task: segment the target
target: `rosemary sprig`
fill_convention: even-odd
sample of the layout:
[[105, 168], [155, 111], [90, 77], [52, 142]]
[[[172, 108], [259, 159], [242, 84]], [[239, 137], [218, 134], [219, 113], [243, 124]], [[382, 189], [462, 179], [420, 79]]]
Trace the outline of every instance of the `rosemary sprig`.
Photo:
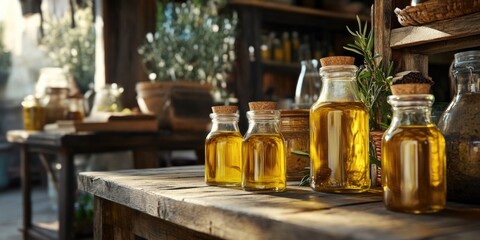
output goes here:
[[393, 65], [390, 61], [386, 67], [381, 55], [373, 53], [373, 46], [374, 40], [373, 29], [368, 30], [368, 25], [367, 21], [362, 27], [362, 23], [359, 17], [357, 15], [358, 31], [353, 31], [347, 26], [348, 32], [354, 37], [354, 41], [343, 48], [360, 55], [365, 59], [357, 74], [357, 85], [359, 89], [361, 99], [368, 109], [370, 118], [370, 127], [373, 129], [386, 129], [391, 116], [390, 109], [386, 102], [386, 97], [391, 94], [390, 90], [390, 86], [393, 76]]

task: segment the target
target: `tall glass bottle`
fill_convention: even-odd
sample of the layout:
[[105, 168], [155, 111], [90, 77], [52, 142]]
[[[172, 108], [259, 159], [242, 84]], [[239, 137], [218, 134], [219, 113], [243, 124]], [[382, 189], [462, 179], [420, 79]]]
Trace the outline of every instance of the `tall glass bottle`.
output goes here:
[[455, 60], [452, 73], [456, 82], [456, 94], [449, 106], [442, 115], [438, 124], [440, 131], [444, 134], [446, 142], [447, 166], [447, 199], [462, 202], [480, 204], [480, 124], [479, 120], [480, 112], [480, 51], [468, 51], [455, 54]]
[[242, 137], [239, 130], [238, 123], [239, 115], [238, 115], [236, 106], [216, 106], [212, 108], [213, 112], [210, 116], [212, 120], [212, 127], [210, 133], [207, 135], [205, 145], [205, 181], [208, 185], [221, 186], [241, 186], [242, 168]]
[[320, 76], [318, 72], [318, 61], [314, 59], [312, 60], [307, 60], [301, 61], [301, 72], [298, 79], [295, 92], [295, 107], [302, 109], [309, 109], [318, 99], [322, 84]]
[[369, 169], [369, 128], [368, 113], [366, 108], [359, 98], [355, 78], [357, 67], [353, 65], [331, 65], [322, 67], [320, 71], [323, 83], [319, 99], [310, 109], [310, 134], [311, 186], [315, 191], [345, 193], [352, 193], [363, 192], [369, 189], [370, 184]]
[[280, 132], [278, 124], [280, 116], [279, 112], [276, 108], [276, 102], [249, 102], [250, 110], [246, 113], [249, 120], [249, 127], [243, 139], [243, 164], [242, 189], [249, 191], [271, 191], [280, 192], [286, 190], [286, 165], [284, 139]]
[[423, 213], [436, 212], [444, 208], [446, 203], [445, 158], [445, 141], [443, 136], [431, 120], [431, 109], [434, 99], [433, 95], [427, 94], [416, 94], [414, 95], [392, 95], [388, 97], [388, 102], [393, 106], [393, 118], [390, 126], [386, 131], [382, 140], [382, 182], [385, 206], [390, 210], [413, 213]]

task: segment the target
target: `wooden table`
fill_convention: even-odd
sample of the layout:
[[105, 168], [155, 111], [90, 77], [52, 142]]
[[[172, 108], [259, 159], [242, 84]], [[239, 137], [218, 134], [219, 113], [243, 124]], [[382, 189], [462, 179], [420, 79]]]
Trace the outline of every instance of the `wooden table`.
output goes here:
[[480, 235], [480, 206], [466, 205], [449, 202], [446, 210], [438, 214], [414, 215], [393, 212], [385, 209], [382, 202], [381, 193], [345, 194], [332, 194], [313, 192], [310, 188], [289, 185], [287, 191], [282, 193], [255, 193], [234, 189], [205, 186], [202, 166], [108, 172], [85, 172], [79, 174], [79, 189], [94, 194], [95, 198], [94, 235], [95, 239], [135, 239], [139, 237], [147, 239], [163, 239], [168, 236], [172, 239], [214, 239], [218, 238], [237, 239], [420, 239], [477, 239]]
[[59, 224], [58, 239], [73, 239], [75, 231], [74, 226], [74, 207], [76, 187], [75, 185], [76, 179], [73, 162], [74, 154], [107, 152], [133, 150], [134, 168], [151, 168], [159, 166], [158, 150], [198, 149], [204, 145], [204, 136], [184, 134], [174, 134], [166, 132], [103, 132], [99, 133], [91, 132], [68, 133], [50, 132], [38, 132], [18, 130], [7, 131], [7, 141], [20, 145], [21, 153], [21, 174], [23, 206], [23, 238], [27, 239], [31, 236], [42, 238], [53, 238], [50, 233], [32, 224], [32, 211], [30, 173], [33, 153], [54, 154], [61, 165], [58, 194], [58, 214]]

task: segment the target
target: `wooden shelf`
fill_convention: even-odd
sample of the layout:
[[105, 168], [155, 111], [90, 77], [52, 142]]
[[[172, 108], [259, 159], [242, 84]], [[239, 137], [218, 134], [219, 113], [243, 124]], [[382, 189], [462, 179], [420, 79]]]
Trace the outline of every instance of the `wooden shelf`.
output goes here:
[[480, 46], [480, 12], [452, 19], [440, 21], [420, 26], [412, 26], [393, 29], [391, 30], [390, 47], [393, 49], [409, 48], [409, 51], [426, 55], [444, 52], [457, 50], [460, 48], [466, 48]]

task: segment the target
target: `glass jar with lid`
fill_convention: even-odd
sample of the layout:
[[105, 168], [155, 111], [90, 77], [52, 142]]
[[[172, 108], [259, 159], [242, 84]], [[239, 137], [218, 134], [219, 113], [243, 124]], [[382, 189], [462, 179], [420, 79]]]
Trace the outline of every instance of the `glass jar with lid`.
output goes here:
[[456, 94], [448, 107], [441, 116], [438, 125], [440, 131], [444, 134], [446, 142], [447, 166], [447, 198], [450, 200], [469, 203], [480, 204], [480, 125], [478, 119], [480, 115], [480, 50], [456, 53], [453, 67], [451, 75], [453, 75], [456, 83]]
[[413, 94], [409, 95], [392, 95], [388, 97], [388, 101], [393, 107], [393, 119], [382, 140], [382, 183], [385, 206], [391, 210], [412, 213], [427, 213], [440, 211], [445, 208], [446, 201], [445, 156], [445, 141], [442, 134], [431, 120], [431, 108], [434, 101], [433, 95], [427, 94]]
[[47, 87], [45, 93], [46, 93], [42, 100], [45, 111], [45, 124], [54, 123], [59, 120], [64, 120], [66, 116], [67, 107], [67, 103], [66, 101], [68, 93], [68, 88], [54, 87]]
[[236, 106], [212, 106], [213, 113], [210, 116], [212, 120], [212, 125], [210, 133], [207, 135], [205, 143], [205, 180], [208, 185], [221, 186], [231, 186], [233, 187], [241, 185], [242, 169], [242, 136], [240, 133], [238, 125], [239, 114], [237, 113], [238, 109]]
[[369, 122], [367, 109], [360, 99], [355, 79], [357, 68], [353, 63], [354, 59], [350, 57], [335, 56], [321, 59], [322, 65], [320, 72], [322, 79], [322, 89], [318, 101], [310, 108], [310, 138], [311, 186], [315, 191], [345, 193], [355, 193], [367, 191], [370, 186], [369, 163]]
[[33, 95], [29, 95], [24, 98], [21, 104], [23, 109], [23, 124], [25, 130], [43, 130], [45, 123], [45, 110], [41, 103], [39, 98], [38, 98]]
[[301, 180], [305, 175], [305, 170], [310, 164], [309, 158], [300, 154], [296, 154], [295, 151], [299, 151], [305, 153], [309, 153], [309, 139], [310, 135], [309, 130], [309, 109], [293, 109], [291, 110], [280, 110], [280, 130], [285, 140], [286, 158], [286, 168], [287, 180], [290, 181]]
[[243, 139], [242, 148], [243, 166], [242, 173], [242, 189], [249, 191], [269, 191], [280, 192], [286, 189], [285, 149], [284, 143], [284, 139], [280, 131], [278, 124], [280, 115], [278, 110], [276, 110], [277, 106], [276, 102], [249, 102], [250, 110], [246, 113], [249, 121], [249, 127]]

